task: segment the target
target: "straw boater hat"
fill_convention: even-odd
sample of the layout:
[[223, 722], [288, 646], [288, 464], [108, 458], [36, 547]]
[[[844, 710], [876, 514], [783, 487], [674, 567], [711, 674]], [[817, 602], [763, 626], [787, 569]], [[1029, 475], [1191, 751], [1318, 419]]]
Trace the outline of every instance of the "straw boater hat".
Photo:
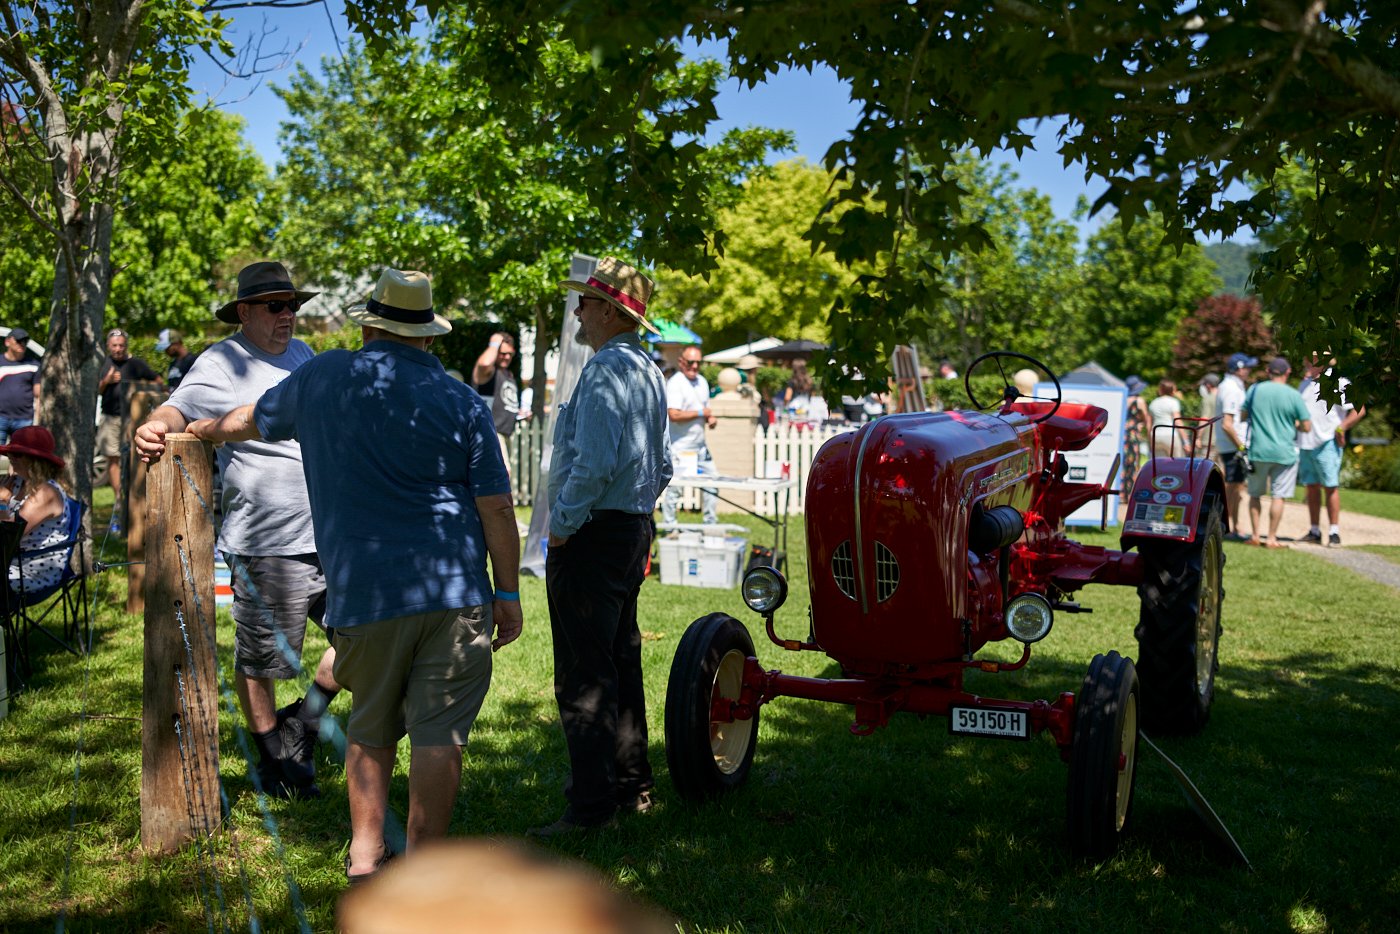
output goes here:
[[401, 336], [412, 337], [434, 336], [449, 333], [453, 328], [446, 318], [434, 313], [431, 283], [427, 275], [421, 272], [385, 269], [367, 300], [347, 308], [346, 314], [357, 324], [378, 328]]
[[60, 469], [64, 468], [65, 462], [54, 453], [55, 441], [49, 429], [43, 426], [27, 426], [15, 430], [11, 435], [9, 444], [0, 445], [0, 454], [8, 456], [20, 454], [48, 461]]
[[236, 299], [222, 306], [216, 313], [217, 319], [232, 324], [238, 324], [237, 305], [241, 302], [253, 302], [262, 296], [278, 293], [293, 292], [298, 300], [304, 302], [318, 294], [318, 292], [301, 290], [295, 288], [284, 265], [279, 262], [265, 261], [252, 264], [241, 269], [238, 275], [238, 290]]
[[563, 287], [608, 301], [655, 335], [660, 336], [661, 332], [646, 319], [646, 310], [653, 287], [653, 281], [636, 269], [612, 257], [605, 257], [598, 264], [592, 275], [585, 281], [567, 280], [559, 283]]

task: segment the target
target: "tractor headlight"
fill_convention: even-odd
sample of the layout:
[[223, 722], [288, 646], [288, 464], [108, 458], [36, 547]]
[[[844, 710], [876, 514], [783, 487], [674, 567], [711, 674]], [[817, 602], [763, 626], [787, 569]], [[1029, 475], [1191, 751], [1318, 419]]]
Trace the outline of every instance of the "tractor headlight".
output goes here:
[[1012, 637], [1024, 643], [1033, 643], [1042, 639], [1050, 632], [1053, 622], [1053, 610], [1047, 599], [1037, 593], [1024, 593], [1014, 598], [1007, 606], [1005, 613], [1005, 623]]
[[785, 602], [787, 595], [787, 583], [782, 574], [772, 567], [760, 566], [748, 572], [743, 579], [741, 590], [743, 600], [751, 610], [764, 615], [772, 614]]

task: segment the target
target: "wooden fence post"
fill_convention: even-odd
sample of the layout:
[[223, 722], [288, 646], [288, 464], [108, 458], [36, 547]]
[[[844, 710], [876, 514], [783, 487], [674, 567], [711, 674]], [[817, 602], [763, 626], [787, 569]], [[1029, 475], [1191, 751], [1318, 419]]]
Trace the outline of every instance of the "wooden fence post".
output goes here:
[[216, 680], [213, 557], [214, 535], [208, 504], [212, 502], [212, 468], [204, 444], [187, 433], [168, 434], [165, 455], [146, 472], [146, 553], [141, 805], [141, 845], [149, 851], [172, 852], [196, 836], [212, 834], [221, 824], [218, 742], [218, 689]]
[[[141, 614], [144, 609], [144, 543], [146, 504], [147, 469], [133, 443], [134, 431], [169, 394], [162, 391], [143, 389], [130, 394], [128, 410], [128, 418], [125, 424], [128, 449], [125, 489], [126, 509], [122, 511], [127, 536], [128, 592], [126, 612], [130, 614]], [[155, 386], [143, 382], [141, 386]]]

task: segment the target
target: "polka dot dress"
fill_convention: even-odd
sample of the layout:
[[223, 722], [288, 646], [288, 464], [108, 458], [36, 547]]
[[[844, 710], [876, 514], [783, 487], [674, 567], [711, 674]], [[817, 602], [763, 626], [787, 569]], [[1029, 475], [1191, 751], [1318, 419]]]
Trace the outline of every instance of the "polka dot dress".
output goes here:
[[[55, 587], [60, 583], [69, 558], [68, 549], [60, 549], [38, 556], [28, 557], [31, 553], [66, 541], [68, 525], [71, 519], [70, 512], [76, 506], [54, 481], [47, 481], [63, 496], [64, 510], [61, 515], [48, 518], [26, 530], [21, 541], [21, 558], [11, 562], [9, 570], [9, 586], [12, 591], [19, 592], [20, 586], [19, 560], [23, 560], [23, 586], [26, 593], [41, 592]], [[13, 509], [17, 512], [23, 503], [23, 499], [13, 502]]]

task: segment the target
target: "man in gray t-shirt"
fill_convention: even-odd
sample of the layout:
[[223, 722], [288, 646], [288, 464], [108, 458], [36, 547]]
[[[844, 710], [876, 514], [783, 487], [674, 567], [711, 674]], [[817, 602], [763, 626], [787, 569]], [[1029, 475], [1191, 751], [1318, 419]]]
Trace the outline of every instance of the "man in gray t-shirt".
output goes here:
[[[300, 446], [296, 441], [270, 442], [255, 440], [226, 444], [217, 450], [223, 482], [223, 519], [217, 545], [231, 569], [234, 594], [236, 688], [261, 758], [256, 775], [265, 791], [280, 796], [314, 797], [320, 793], [314, 782], [314, 745], [325, 708], [340, 689], [331, 674], [335, 649], [326, 649], [305, 698], [279, 710], [276, 703], [276, 681], [293, 679], [300, 670], [302, 646], [308, 617], [325, 629], [325, 582], [316, 550]], [[165, 434], [184, 430], [190, 421], [218, 416], [240, 405], [251, 403], [315, 355], [308, 345], [292, 337], [297, 310], [315, 292], [296, 291], [283, 264], [263, 261], [240, 271], [238, 297], [216, 312], [220, 320], [241, 325], [240, 331], [204, 350], [170, 398], [136, 431], [136, 446], [147, 462], [163, 454]]]

